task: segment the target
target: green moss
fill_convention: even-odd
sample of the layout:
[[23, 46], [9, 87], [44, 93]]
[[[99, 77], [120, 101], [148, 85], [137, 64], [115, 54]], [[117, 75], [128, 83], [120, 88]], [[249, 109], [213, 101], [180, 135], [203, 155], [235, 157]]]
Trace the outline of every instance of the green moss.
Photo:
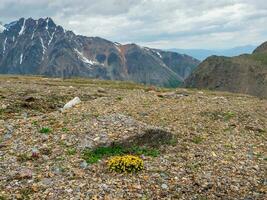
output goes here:
[[120, 101], [123, 100], [123, 97], [119, 96], [115, 98], [117, 99], [116, 100]]
[[105, 156], [121, 155], [123, 152], [123, 148], [120, 146], [112, 146], [108, 147], [99, 147], [93, 150], [91, 150], [87, 149], [83, 151], [83, 157], [86, 161], [88, 163], [92, 164], [97, 162]]
[[43, 127], [38, 131], [43, 134], [48, 134], [52, 132], [52, 130], [48, 127]]
[[0, 198], [0, 200], [7, 200], [7, 198], [6, 197], [1, 195]]
[[196, 144], [198, 144], [202, 143], [203, 139], [203, 138], [199, 136], [196, 136], [192, 138], [192, 142]]
[[159, 151], [156, 149], [152, 149], [144, 147], [140, 147], [136, 146], [126, 148], [119, 145], [113, 145], [115, 146], [103, 147], [99, 147], [93, 150], [87, 149], [83, 151], [82, 156], [84, 160], [86, 160], [87, 163], [92, 164], [97, 162], [103, 158], [106, 157], [121, 155], [128, 154], [139, 155], [143, 155], [147, 156], [156, 157], [159, 155]]
[[75, 148], [70, 148], [67, 150], [67, 154], [70, 155], [75, 155], [77, 152]]
[[201, 116], [206, 117], [206, 116], [212, 119], [213, 120], [221, 120], [228, 121], [236, 116], [236, 113], [235, 113], [231, 111], [224, 111], [218, 110], [216, 111], [207, 111], [201, 112]]
[[64, 132], [68, 132], [70, 130], [67, 128], [63, 127], [62, 130]]
[[23, 188], [20, 190], [21, 198], [22, 199], [26, 199], [24, 200], [29, 199], [30, 199], [32, 195], [34, 192], [32, 188], [28, 187], [29, 188]]
[[38, 124], [38, 122], [37, 121], [33, 121], [32, 124], [32, 125], [37, 126]]
[[224, 119], [226, 121], [227, 121], [234, 117], [235, 115], [235, 113], [230, 111], [223, 113]]

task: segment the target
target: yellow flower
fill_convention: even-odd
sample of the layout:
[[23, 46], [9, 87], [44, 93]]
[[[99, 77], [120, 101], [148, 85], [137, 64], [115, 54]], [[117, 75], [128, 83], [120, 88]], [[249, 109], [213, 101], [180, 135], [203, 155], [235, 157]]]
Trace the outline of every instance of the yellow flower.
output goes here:
[[143, 160], [140, 158], [136, 156], [130, 155], [126, 155], [124, 156], [115, 156], [108, 160], [108, 166], [111, 171], [122, 172], [136, 172], [142, 170], [144, 166]]

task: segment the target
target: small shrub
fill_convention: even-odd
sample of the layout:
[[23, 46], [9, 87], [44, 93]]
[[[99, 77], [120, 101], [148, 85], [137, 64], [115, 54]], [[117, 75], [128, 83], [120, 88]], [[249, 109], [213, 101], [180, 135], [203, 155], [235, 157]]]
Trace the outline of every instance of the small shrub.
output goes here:
[[0, 195], [0, 200], [6, 200], [8, 199], [4, 196]]
[[51, 132], [52, 130], [50, 128], [46, 127], [42, 127], [39, 132], [43, 134], [47, 134]]
[[30, 199], [30, 198], [34, 192], [32, 188], [28, 187], [26, 188], [22, 188], [20, 191], [21, 199]]
[[144, 164], [142, 159], [136, 156], [130, 155], [126, 155], [124, 156], [116, 156], [111, 158], [108, 162], [108, 166], [111, 171], [120, 172], [120, 173], [127, 172], [129, 172], [128, 173], [141, 171], [144, 167]]
[[24, 153], [17, 155], [17, 161], [22, 162], [26, 162], [32, 160], [32, 159], [27, 153]]
[[117, 99], [116, 100], [120, 101], [123, 100], [123, 97], [119, 96], [115, 98]]
[[76, 150], [75, 148], [70, 148], [67, 150], [67, 154], [70, 155], [75, 155], [77, 151]]
[[224, 113], [224, 120], [227, 121], [234, 117], [235, 115], [235, 113], [231, 111], [227, 111], [229, 112]]
[[203, 139], [203, 138], [199, 136], [196, 136], [192, 138], [192, 142], [196, 144], [198, 144], [202, 143]]
[[70, 130], [67, 128], [63, 127], [62, 130], [64, 132], [68, 132]]
[[32, 125], [37, 126], [38, 124], [38, 120], [37, 122], [36, 120], [32, 122]]

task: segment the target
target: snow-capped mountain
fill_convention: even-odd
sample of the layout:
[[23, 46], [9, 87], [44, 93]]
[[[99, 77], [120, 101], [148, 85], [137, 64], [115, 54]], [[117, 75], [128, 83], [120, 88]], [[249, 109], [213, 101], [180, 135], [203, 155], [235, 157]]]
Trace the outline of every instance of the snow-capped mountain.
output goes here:
[[56, 25], [51, 18], [41, 18], [37, 20], [22, 18], [18, 20], [0, 27], [0, 73], [9, 74], [31, 74], [53, 76], [63, 76], [67, 77], [76, 76], [117, 80], [127, 80], [163, 86], [178, 86], [200, 62], [192, 57], [172, 52], [168, 52], [155, 49], [141, 47], [135, 44], [128, 44], [124, 45], [116, 43], [97, 37], [87, 37], [75, 34], [71, 31], [66, 31], [63, 27]]

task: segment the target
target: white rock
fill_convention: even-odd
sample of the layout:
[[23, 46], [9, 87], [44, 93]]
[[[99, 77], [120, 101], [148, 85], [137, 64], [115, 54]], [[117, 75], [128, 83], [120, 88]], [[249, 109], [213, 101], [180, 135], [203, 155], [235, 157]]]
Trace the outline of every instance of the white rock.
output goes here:
[[161, 187], [163, 189], [168, 189], [168, 186], [166, 184], [162, 184]]
[[72, 107], [80, 103], [81, 101], [79, 97], [76, 97], [70, 101], [66, 104], [65, 103], [64, 107], [60, 110], [63, 111]]

